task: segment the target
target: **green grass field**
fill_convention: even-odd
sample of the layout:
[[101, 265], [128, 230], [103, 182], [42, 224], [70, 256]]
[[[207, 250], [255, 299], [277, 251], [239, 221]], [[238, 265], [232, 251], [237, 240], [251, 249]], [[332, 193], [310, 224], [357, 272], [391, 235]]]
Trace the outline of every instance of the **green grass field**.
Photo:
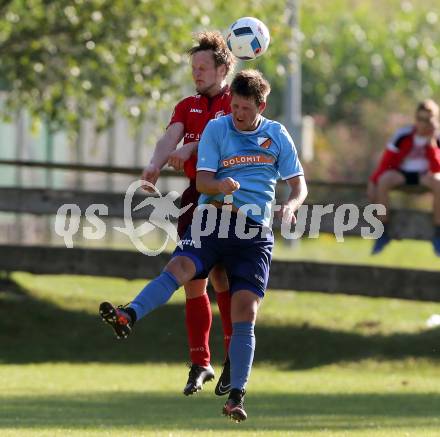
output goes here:
[[[256, 331], [257, 349], [246, 402], [249, 418], [246, 423], [236, 424], [219, 415], [224, 399], [213, 395], [214, 384], [210, 382], [202, 393], [186, 399], [181, 393], [188, 372], [184, 318], [183, 293], [178, 291], [170, 303], [139, 323], [133, 336], [124, 342], [117, 342], [95, 313], [98, 305], [103, 298], [125, 304], [143, 285], [145, 281], [66, 276], [49, 276], [14, 273], [11, 280], [0, 283], [0, 436], [197, 436], [252, 435], [287, 436], [440, 436], [440, 407], [439, 328], [429, 330], [425, 324], [429, 316], [440, 312], [440, 304], [350, 296], [287, 292], [270, 290], [261, 309]], [[214, 303], [214, 321], [211, 338], [212, 353], [216, 371], [220, 371], [222, 347], [219, 317]], [[314, 247], [301, 247], [312, 254]]]
[[435, 255], [430, 241], [402, 240], [392, 240], [381, 254], [374, 256], [370, 256], [373, 240], [365, 240], [358, 237], [347, 236], [341, 244], [337, 242], [334, 235], [324, 234], [317, 239], [306, 238], [299, 241], [297, 245], [292, 248], [279, 239], [274, 248], [274, 257], [289, 260], [309, 260], [327, 262], [357, 264], [391, 267], [398, 267], [411, 269], [440, 270], [440, 258]]

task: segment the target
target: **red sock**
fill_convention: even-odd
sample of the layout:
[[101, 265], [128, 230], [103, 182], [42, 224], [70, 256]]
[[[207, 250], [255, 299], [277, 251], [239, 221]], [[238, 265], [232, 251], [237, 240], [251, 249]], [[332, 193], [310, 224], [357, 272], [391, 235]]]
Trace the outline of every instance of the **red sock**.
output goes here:
[[190, 299], [186, 299], [186, 323], [188, 339], [190, 351], [190, 358], [192, 363], [207, 367], [210, 363], [209, 334], [212, 321], [212, 316], [209, 298], [205, 292], [202, 296]]
[[229, 291], [222, 292], [216, 292], [216, 297], [222, 322], [224, 336], [224, 340], [225, 356], [229, 355], [228, 354], [230, 341], [232, 333], [231, 310], [231, 296]]

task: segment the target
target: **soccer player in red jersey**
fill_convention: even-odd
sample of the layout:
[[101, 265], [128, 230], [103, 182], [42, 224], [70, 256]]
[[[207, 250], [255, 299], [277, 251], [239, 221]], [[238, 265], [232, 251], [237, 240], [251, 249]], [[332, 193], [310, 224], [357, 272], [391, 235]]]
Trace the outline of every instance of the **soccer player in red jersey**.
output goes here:
[[[440, 124], [440, 113], [439, 106], [432, 100], [428, 99], [419, 103], [416, 110], [414, 125], [409, 126], [399, 129], [388, 144], [380, 162], [370, 178], [368, 186], [368, 195], [371, 201], [385, 205], [388, 210], [389, 203], [389, 191], [398, 186], [405, 185], [424, 185], [433, 192], [434, 204], [434, 233], [432, 241], [435, 253], [440, 257]], [[391, 240], [388, 230], [388, 215], [378, 216], [384, 223], [384, 231], [381, 237], [375, 241], [372, 254], [380, 253]]]
[[[197, 205], [199, 194], [196, 189], [197, 148], [200, 137], [208, 121], [230, 113], [230, 103], [231, 99], [229, 87], [226, 83], [227, 75], [233, 70], [234, 58], [228, 49], [220, 32], [201, 32], [196, 37], [197, 45], [188, 51], [191, 58], [192, 74], [197, 94], [185, 98], [177, 103], [166, 131], [158, 141], [150, 162], [143, 171], [142, 179], [155, 184], [160, 174], [161, 169], [166, 163], [177, 170], [184, 170], [190, 184], [181, 196], [181, 208], [190, 204], [194, 205], [178, 219], [178, 233], [181, 238], [192, 220], [194, 210]], [[202, 388], [203, 383], [214, 378], [214, 372], [210, 364], [209, 335], [212, 319], [210, 303], [206, 291], [207, 279], [194, 279], [185, 284], [186, 302], [186, 325], [192, 365], [189, 374], [187, 383], [183, 391], [185, 395], [193, 394]], [[230, 377], [228, 351], [232, 328], [230, 312], [230, 297], [229, 286], [226, 274], [221, 265], [214, 267], [209, 276], [215, 291], [224, 333], [225, 361], [222, 373], [215, 389], [216, 395], [224, 395], [230, 391]], [[183, 146], [176, 147], [183, 138]]]

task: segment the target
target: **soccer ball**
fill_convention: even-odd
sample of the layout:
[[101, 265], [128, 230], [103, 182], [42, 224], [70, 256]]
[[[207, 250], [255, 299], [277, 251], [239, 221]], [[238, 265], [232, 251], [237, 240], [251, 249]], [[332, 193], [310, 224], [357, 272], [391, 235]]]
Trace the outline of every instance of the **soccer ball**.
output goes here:
[[229, 50], [238, 58], [242, 60], [252, 60], [264, 54], [269, 45], [270, 39], [270, 34], [268, 29], [262, 21], [252, 17], [242, 17], [236, 21], [230, 26], [226, 40]]

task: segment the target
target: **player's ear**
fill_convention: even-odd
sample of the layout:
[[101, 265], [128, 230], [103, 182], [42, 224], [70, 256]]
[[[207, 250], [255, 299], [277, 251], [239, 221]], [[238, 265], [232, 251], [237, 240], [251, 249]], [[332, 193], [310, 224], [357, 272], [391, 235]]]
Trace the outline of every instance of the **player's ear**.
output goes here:
[[260, 114], [263, 113], [264, 109], [265, 111], [266, 106], [266, 102], [261, 102], [258, 107], [259, 112]]
[[221, 76], [225, 78], [227, 75], [227, 70], [226, 65], [222, 64], [217, 67], [217, 70]]

